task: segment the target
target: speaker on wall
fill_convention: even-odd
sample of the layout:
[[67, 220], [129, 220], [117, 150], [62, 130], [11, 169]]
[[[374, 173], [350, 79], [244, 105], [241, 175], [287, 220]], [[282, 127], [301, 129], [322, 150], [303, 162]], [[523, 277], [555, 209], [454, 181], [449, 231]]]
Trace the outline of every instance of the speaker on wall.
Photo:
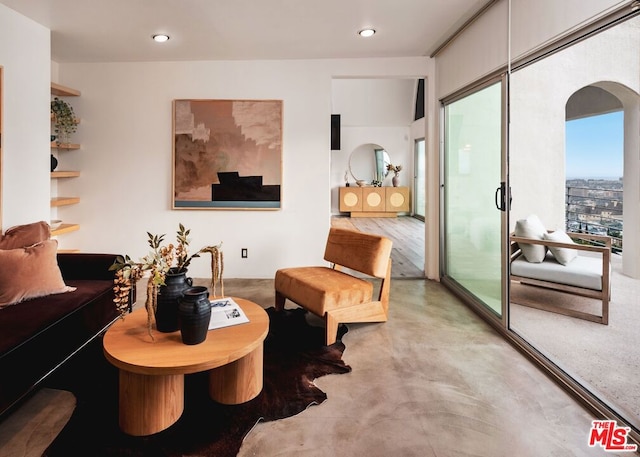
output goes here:
[[331, 114], [331, 150], [340, 150], [340, 114]]

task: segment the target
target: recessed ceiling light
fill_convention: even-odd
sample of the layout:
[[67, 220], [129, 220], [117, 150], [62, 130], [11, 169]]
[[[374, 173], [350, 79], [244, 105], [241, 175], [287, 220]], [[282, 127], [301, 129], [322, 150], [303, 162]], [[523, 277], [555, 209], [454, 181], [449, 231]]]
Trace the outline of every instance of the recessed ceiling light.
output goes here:
[[367, 28], [359, 31], [358, 34], [363, 37], [369, 37], [373, 36], [376, 32], [375, 29], [371, 28]]
[[168, 35], [162, 34], [157, 34], [152, 36], [153, 40], [157, 42], [164, 42], [168, 41], [170, 37]]

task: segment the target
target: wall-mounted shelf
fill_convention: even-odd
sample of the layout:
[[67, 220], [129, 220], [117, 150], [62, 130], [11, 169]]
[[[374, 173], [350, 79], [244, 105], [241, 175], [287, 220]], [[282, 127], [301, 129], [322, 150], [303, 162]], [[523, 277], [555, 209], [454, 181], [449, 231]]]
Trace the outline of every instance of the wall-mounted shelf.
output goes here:
[[58, 96], [81, 96], [81, 91], [55, 83], [51, 82], [51, 94]]
[[[81, 95], [81, 91], [52, 82], [51, 85], [51, 95], [58, 97], [76, 97]], [[79, 197], [65, 197], [55, 196], [51, 198], [51, 208], [77, 204], [81, 201]], [[57, 228], [51, 231], [52, 236], [57, 236], [76, 231], [80, 229], [80, 225], [73, 223], [63, 223]], [[51, 171], [50, 179], [71, 178], [80, 177], [80, 171], [72, 170]], [[51, 141], [51, 149], [59, 151], [70, 150], [77, 150], [81, 148], [80, 144], [71, 143], [58, 145], [55, 141]], [[78, 250], [72, 249], [65, 249], [58, 252], [78, 252]], [[75, 124], [80, 124], [80, 117], [74, 119]], [[51, 119], [53, 123], [53, 113]]]
[[51, 143], [51, 148], [69, 150], [73, 150], [80, 149], [81, 145], [80, 144], [68, 143], [62, 143], [58, 146], [55, 141]]
[[78, 197], [55, 197], [51, 199], [51, 207], [55, 207], [71, 205], [76, 204], [80, 202], [80, 198]]
[[50, 174], [51, 179], [79, 177], [80, 175], [80, 171], [55, 171]]
[[51, 236], [55, 236], [75, 231], [79, 230], [80, 227], [79, 224], [61, 224], [59, 227], [54, 230], [51, 231]]

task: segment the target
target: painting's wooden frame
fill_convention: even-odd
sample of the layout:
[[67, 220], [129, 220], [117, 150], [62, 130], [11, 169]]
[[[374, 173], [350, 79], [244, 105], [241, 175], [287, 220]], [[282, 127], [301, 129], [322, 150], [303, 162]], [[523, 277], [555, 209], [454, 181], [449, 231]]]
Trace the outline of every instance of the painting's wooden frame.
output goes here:
[[172, 156], [172, 209], [279, 210], [282, 204], [282, 161], [283, 101], [279, 100], [177, 99], [173, 101]]

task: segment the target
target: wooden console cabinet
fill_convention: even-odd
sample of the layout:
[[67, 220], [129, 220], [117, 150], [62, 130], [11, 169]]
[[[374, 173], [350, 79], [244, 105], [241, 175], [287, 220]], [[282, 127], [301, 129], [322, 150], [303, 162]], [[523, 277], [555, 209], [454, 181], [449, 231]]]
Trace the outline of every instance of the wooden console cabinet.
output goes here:
[[341, 187], [339, 190], [339, 196], [340, 200], [339, 207], [340, 212], [349, 212], [351, 217], [397, 217], [398, 212], [410, 212], [409, 187]]

